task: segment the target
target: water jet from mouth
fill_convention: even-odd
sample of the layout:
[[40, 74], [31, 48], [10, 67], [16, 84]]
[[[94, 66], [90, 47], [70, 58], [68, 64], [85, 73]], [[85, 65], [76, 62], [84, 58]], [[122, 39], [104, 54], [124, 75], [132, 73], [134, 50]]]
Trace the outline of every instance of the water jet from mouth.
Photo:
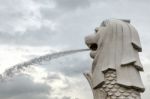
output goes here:
[[3, 74], [0, 75], [0, 80], [2, 81], [13, 76], [18, 73], [22, 71], [26, 68], [30, 66], [35, 64], [39, 64], [43, 62], [50, 61], [53, 59], [54, 59], [64, 56], [80, 52], [87, 51], [90, 49], [78, 49], [76, 50], [71, 50], [59, 52], [48, 54], [34, 58], [28, 61], [23, 62], [10, 67], [11, 68], [6, 69]]

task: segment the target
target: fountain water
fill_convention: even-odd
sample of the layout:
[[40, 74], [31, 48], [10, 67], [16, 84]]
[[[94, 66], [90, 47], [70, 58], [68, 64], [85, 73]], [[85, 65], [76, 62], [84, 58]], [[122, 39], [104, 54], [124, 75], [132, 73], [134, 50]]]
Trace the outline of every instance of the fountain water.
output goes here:
[[67, 55], [73, 54], [79, 52], [87, 51], [90, 49], [79, 49], [77, 50], [71, 50], [59, 52], [54, 53], [50, 54], [48, 54], [41, 56], [35, 58], [25, 62], [9, 67], [11, 68], [6, 69], [4, 73], [0, 75], [0, 80], [4, 80], [10, 77], [11, 77], [17, 73], [21, 72], [22, 71], [26, 68], [34, 64], [41, 64], [39, 63], [49, 61], [53, 59], [54, 59]]

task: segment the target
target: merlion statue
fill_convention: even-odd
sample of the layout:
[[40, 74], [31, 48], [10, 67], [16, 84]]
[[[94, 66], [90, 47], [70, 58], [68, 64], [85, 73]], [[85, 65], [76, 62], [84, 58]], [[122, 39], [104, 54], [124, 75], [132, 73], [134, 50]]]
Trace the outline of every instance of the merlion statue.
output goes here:
[[93, 93], [94, 99], [141, 99], [140, 93], [145, 91], [145, 89], [141, 79], [140, 73], [138, 72], [143, 71], [143, 67], [140, 61], [138, 52], [141, 52], [142, 50], [138, 33], [135, 28], [131, 25], [129, 20], [121, 20], [113, 19], [111, 20], [106, 20], [102, 22], [100, 26], [95, 29], [95, 33], [86, 37], [85, 41], [87, 45], [91, 50], [90, 55], [93, 59], [93, 61], [91, 73], [86, 73], [84, 74], [85, 76], [88, 80], [92, 89]]

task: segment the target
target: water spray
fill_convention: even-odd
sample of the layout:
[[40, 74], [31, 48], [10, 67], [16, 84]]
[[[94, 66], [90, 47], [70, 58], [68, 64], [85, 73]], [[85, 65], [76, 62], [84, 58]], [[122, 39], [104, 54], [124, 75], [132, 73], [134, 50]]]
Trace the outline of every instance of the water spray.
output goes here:
[[71, 50], [59, 52], [48, 54], [34, 58], [28, 61], [20, 63], [10, 67], [11, 68], [6, 69], [3, 74], [0, 75], [0, 80], [4, 80], [13, 76], [18, 73], [19, 73], [24, 70], [26, 70], [24, 69], [32, 65], [37, 64], [41, 64], [43, 62], [50, 61], [50, 60], [58, 58], [64, 56], [80, 52], [87, 51], [90, 49], [78, 49], [76, 50]]

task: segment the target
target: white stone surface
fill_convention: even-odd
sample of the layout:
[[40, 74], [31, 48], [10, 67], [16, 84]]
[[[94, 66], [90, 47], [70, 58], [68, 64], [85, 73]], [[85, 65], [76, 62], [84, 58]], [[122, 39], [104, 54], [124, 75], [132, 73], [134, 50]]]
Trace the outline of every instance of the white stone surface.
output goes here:
[[[89, 82], [93, 90], [93, 94], [97, 93], [101, 93], [96, 90], [100, 89], [105, 82], [106, 81], [104, 76], [106, 72], [112, 70], [116, 71], [116, 75], [117, 75], [116, 79], [116, 83], [124, 87], [128, 87], [128, 88], [138, 90], [139, 93], [144, 91], [145, 90], [139, 73], [141, 71], [143, 71], [143, 67], [140, 61], [138, 52], [141, 52], [142, 50], [138, 33], [134, 27], [130, 24], [130, 21], [126, 20], [118, 20], [112, 19], [114, 20], [107, 20], [103, 21], [101, 25], [95, 29], [95, 34], [90, 35], [85, 38], [85, 41], [87, 45], [91, 50], [90, 55], [93, 60], [92, 68], [91, 73], [85, 74], [85, 75]], [[94, 95], [96, 97], [93, 99], [101, 99], [100, 96]], [[105, 93], [104, 91], [103, 94]]]

